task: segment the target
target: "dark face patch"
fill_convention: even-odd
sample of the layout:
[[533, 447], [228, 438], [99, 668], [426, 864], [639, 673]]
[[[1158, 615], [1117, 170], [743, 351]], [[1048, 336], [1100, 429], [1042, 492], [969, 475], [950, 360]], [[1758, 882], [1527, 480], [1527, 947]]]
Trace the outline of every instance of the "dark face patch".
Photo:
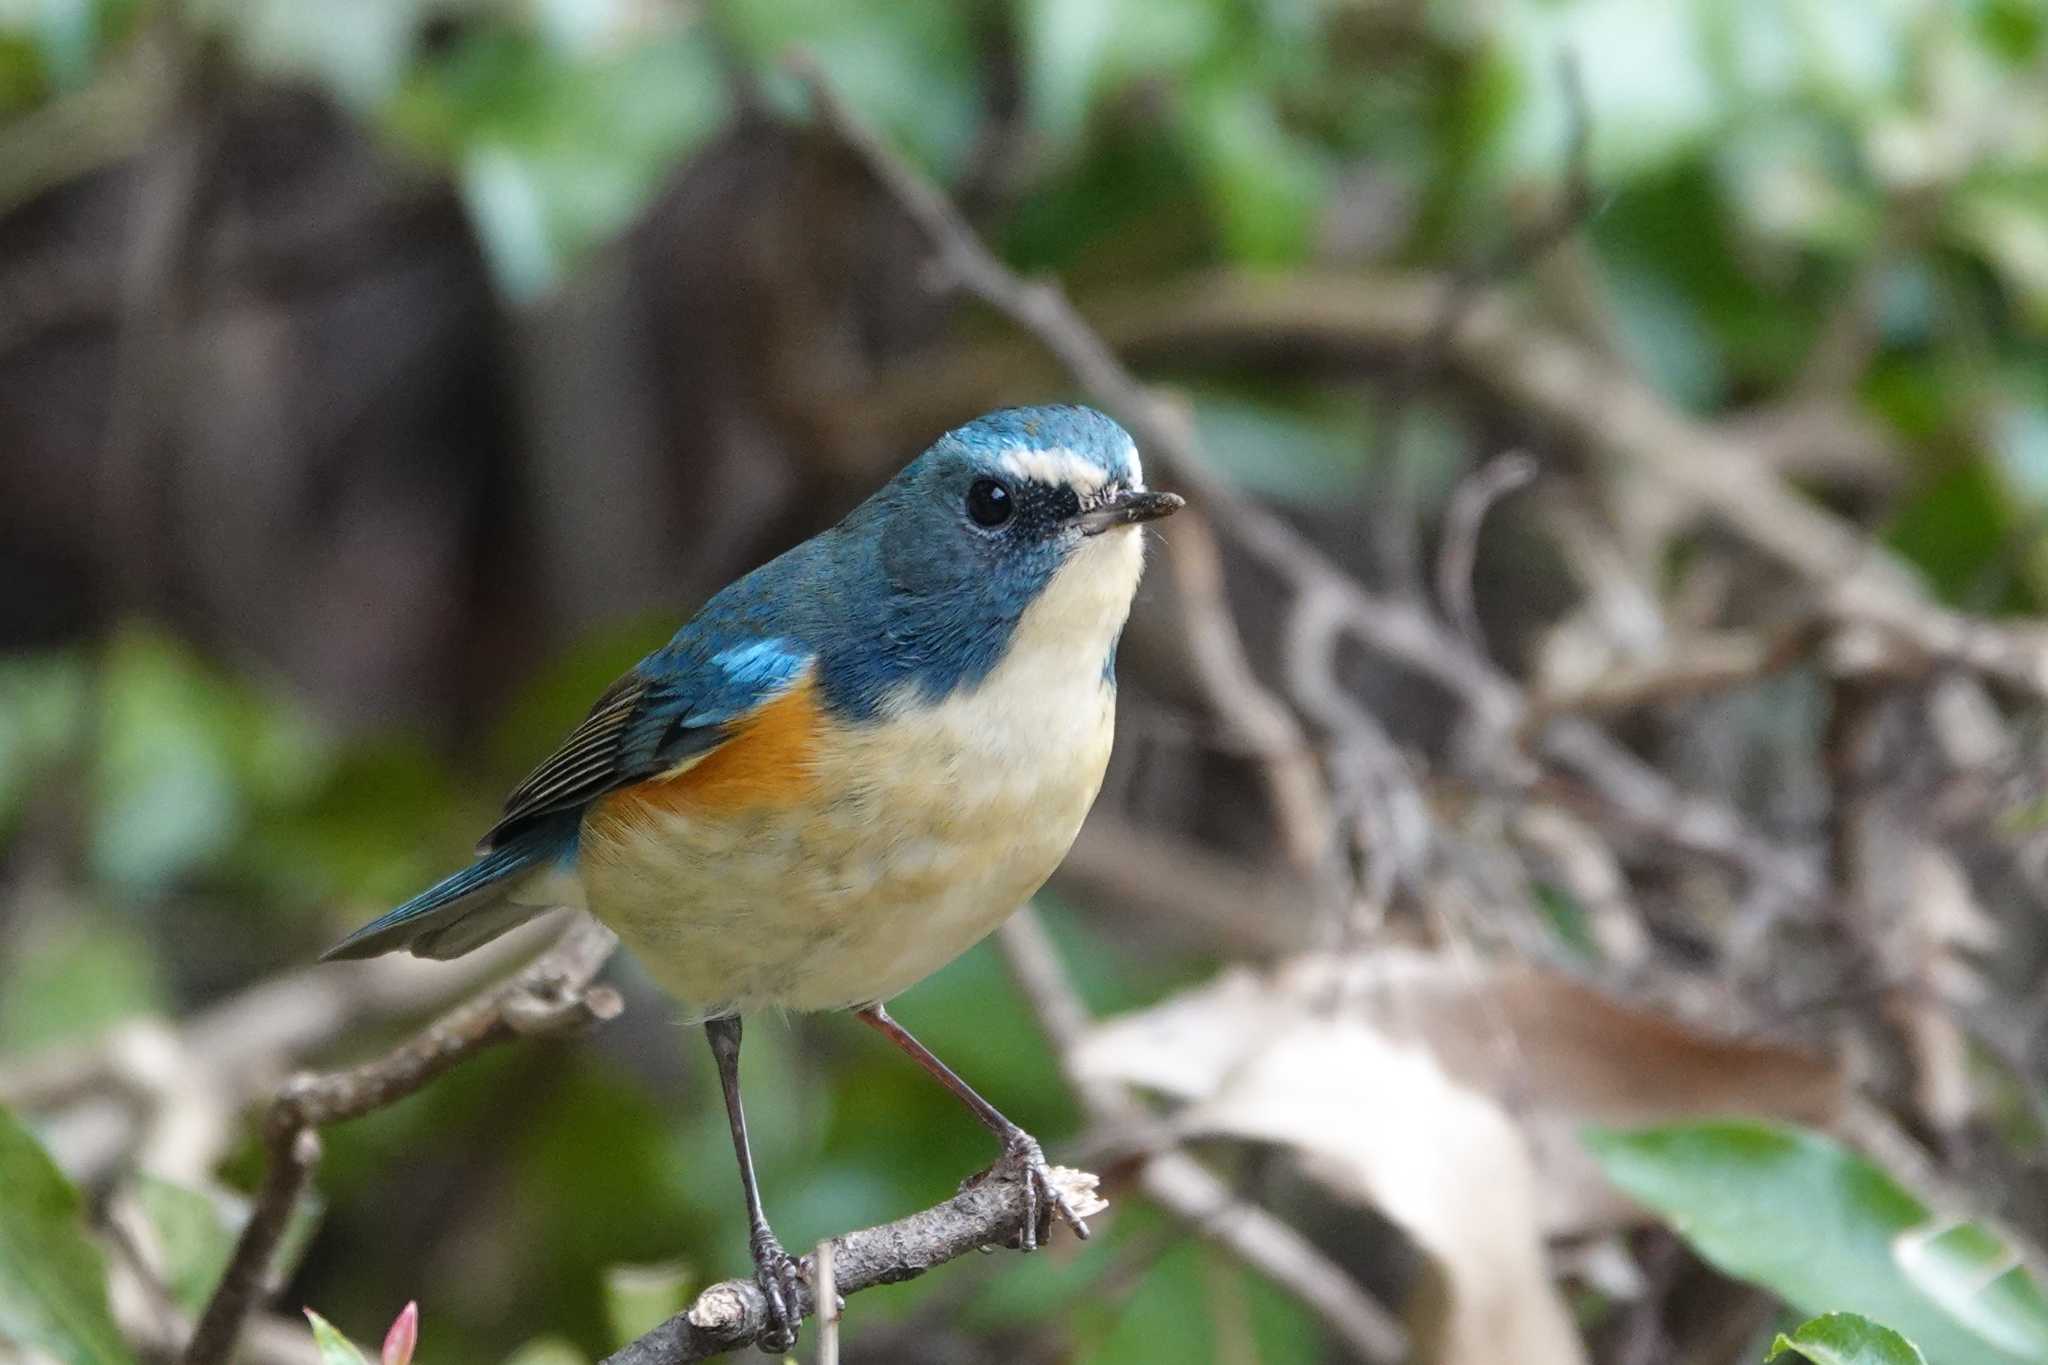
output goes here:
[[[1054, 537], [1070, 531], [1081, 510], [1080, 497], [1070, 485], [1049, 485], [1035, 481], [1012, 478], [996, 479], [980, 478], [969, 484], [965, 497], [968, 518], [988, 535], [1013, 537], [1020, 540]], [[975, 514], [978, 488], [991, 483], [1002, 489], [1013, 509], [1001, 524], [986, 527]]]

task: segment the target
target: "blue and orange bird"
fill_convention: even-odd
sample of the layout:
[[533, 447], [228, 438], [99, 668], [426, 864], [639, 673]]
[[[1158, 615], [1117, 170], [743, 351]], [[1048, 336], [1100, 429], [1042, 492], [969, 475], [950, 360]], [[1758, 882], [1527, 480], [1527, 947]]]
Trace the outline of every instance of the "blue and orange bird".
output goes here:
[[1022, 1246], [1035, 1246], [1055, 1213], [1084, 1237], [1087, 1229], [1051, 1184], [1041, 1148], [887, 1014], [885, 1002], [963, 953], [1033, 895], [1065, 856], [1098, 792], [1113, 741], [1115, 650], [1142, 571], [1142, 523], [1172, 514], [1183, 500], [1145, 487], [1134, 441], [1110, 418], [1081, 406], [999, 410], [946, 434], [841, 522], [724, 588], [668, 642], [605, 691], [569, 738], [513, 792], [474, 863], [358, 931], [326, 956], [355, 959], [403, 948], [425, 958], [450, 959], [557, 905], [584, 908], [608, 925], [705, 1028], [719, 1071], [750, 1220], [752, 1257], [773, 1323], [764, 1347], [784, 1351], [795, 1340], [798, 1271], [764, 1217], [747, 1141], [738, 1074], [742, 1016], [764, 1008], [854, 1011], [943, 1083], [996, 1135], [1028, 1192]]

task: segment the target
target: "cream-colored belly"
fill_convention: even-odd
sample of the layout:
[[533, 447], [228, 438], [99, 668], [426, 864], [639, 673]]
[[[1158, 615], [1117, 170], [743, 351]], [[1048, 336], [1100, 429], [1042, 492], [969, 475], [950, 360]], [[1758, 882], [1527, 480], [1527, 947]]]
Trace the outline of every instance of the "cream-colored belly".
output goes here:
[[768, 1007], [824, 1011], [886, 1000], [944, 965], [986, 935], [1039, 888], [1066, 854], [1097, 793], [1112, 742], [1113, 689], [1095, 679], [1019, 711], [1001, 696], [979, 696], [837, 735], [818, 758], [817, 798], [798, 809], [759, 809], [725, 818], [658, 811], [630, 826], [586, 824], [579, 869], [590, 909], [614, 928], [655, 977], [698, 1017]]
[[1039, 888], [1065, 856], [1100, 788], [1112, 744], [1115, 692], [1102, 667], [1125, 620], [1141, 569], [1143, 548], [1135, 527], [1092, 538], [1061, 570], [1022, 617], [1001, 661], [977, 687], [934, 704], [905, 693], [868, 724], [831, 726], [807, 761], [810, 794], [792, 805], [713, 814], [655, 807], [626, 820], [605, 818], [603, 807], [585, 821], [577, 866], [586, 902], [698, 1018], [769, 1007], [824, 1011], [886, 1000], [938, 969], [986, 935]]

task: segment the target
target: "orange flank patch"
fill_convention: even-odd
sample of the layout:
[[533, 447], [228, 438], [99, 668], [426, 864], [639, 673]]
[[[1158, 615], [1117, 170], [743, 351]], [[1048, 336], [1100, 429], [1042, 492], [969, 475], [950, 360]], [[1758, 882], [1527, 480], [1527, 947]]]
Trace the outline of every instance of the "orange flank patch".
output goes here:
[[814, 759], [824, 721], [812, 679], [806, 678], [735, 725], [725, 742], [675, 771], [620, 790], [603, 800], [603, 814], [628, 819], [648, 808], [684, 814], [719, 814], [761, 807], [786, 808], [802, 800], [816, 785]]

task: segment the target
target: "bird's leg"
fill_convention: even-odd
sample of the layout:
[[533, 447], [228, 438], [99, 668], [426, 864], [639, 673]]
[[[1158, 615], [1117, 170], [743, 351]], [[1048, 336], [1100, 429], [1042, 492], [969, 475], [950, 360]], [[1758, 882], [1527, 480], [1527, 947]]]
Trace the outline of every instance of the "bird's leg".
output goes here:
[[767, 1302], [770, 1329], [760, 1337], [761, 1350], [774, 1356], [789, 1352], [796, 1344], [802, 1309], [800, 1269], [796, 1260], [786, 1253], [768, 1224], [761, 1201], [751, 1155], [739, 1081], [739, 1060], [743, 1025], [737, 1015], [707, 1021], [704, 1028], [717, 1065], [747, 1206], [750, 1226], [750, 1249], [755, 1268], [755, 1278]]
[[1055, 1185], [1039, 1142], [1000, 1112], [888, 1014], [880, 1003], [856, 1010], [857, 1017], [887, 1037], [955, 1095], [1002, 1143], [1005, 1162], [1017, 1169], [1026, 1195], [1026, 1216], [1020, 1234], [1020, 1249], [1030, 1251], [1049, 1236], [1051, 1220], [1055, 1214], [1083, 1239], [1090, 1235], [1086, 1224]]

